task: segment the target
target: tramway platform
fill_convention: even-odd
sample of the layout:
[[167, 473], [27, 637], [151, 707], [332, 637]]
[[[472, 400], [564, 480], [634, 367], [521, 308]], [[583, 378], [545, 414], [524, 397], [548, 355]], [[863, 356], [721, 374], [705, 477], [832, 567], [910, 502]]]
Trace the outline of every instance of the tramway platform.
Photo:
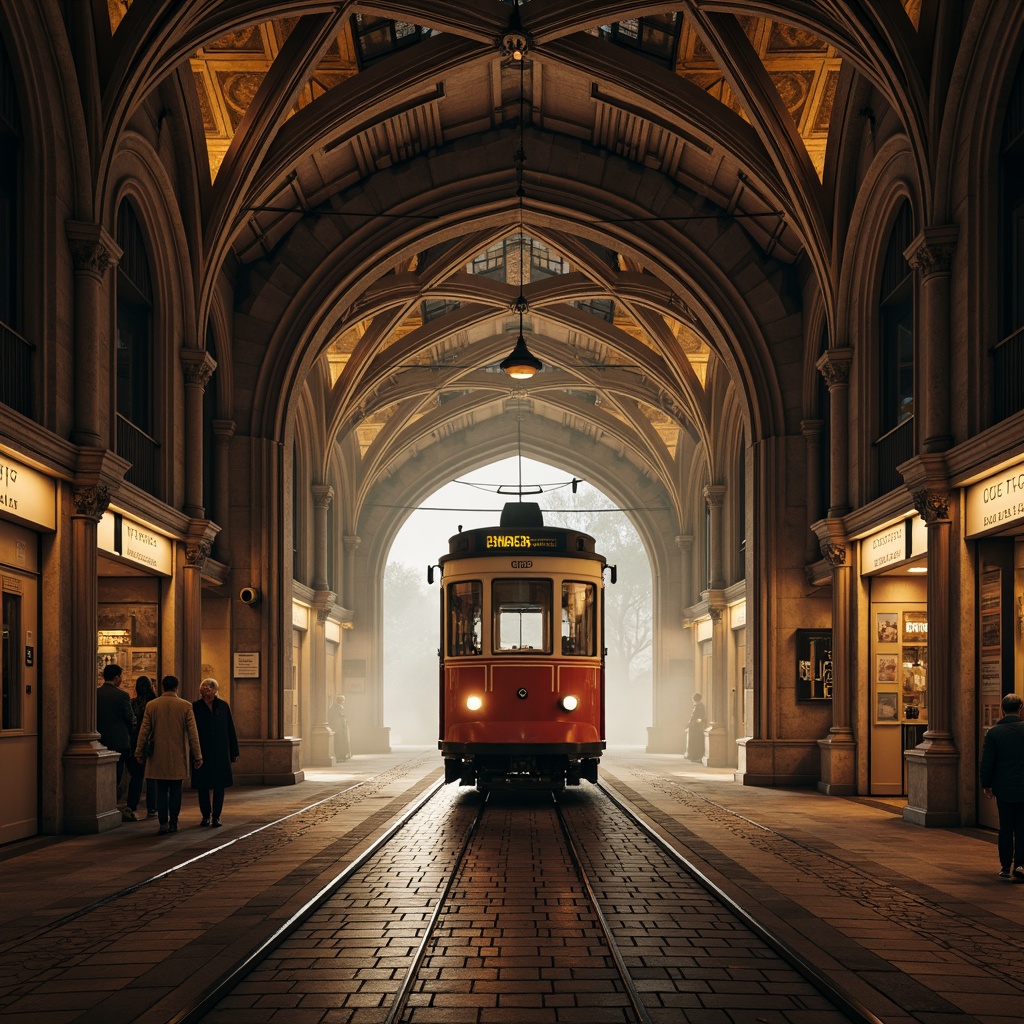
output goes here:
[[[42, 837], [0, 847], [0, 1014], [5, 1024], [167, 1024], [184, 1020], [213, 980], [245, 959], [262, 937], [271, 933], [317, 893], [442, 772], [437, 750], [405, 749], [390, 754], [357, 756], [335, 768], [307, 770], [304, 783], [284, 788], [236, 787], [228, 792], [221, 829], [200, 828], [194, 793], [186, 792], [177, 834], [157, 836], [155, 820], [135, 822], [96, 836]], [[728, 770], [706, 768], [678, 757], [617, 748], [602, 759], [601, 782], [640, 811], [690, 863], [790, 947], [806, 954], [878, 1021], [1006, 1024], [1024, 1019], [1024, 886], [999, 880], [994, 832], [974, 828], [926, 829], [902, 821], [900, 800], [827, 797], [812, 791], [742, 787]], [[253, 1022], [343, 1022], [349, 1018], [323, 991], [289, 1005], [273, 1004], [237, 1019]], [[537, 1018], [491, 1007], [469, 1012], [463, 999], [417, 1020], [491, 1023], [584, 1020], [567, 1012]], [[738, 1019], [715, 1006], [715, 979], [702, 979], [699, 1009], [680, 1011], [679, 1021], [733, 1024]], [[776, 1023], [798, 1019], [753, 1007], [745, 1020]]]

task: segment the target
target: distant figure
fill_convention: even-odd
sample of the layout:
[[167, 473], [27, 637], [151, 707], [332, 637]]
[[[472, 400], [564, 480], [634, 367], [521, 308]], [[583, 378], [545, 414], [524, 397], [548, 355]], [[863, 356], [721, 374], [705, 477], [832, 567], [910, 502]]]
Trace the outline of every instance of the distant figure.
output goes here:
[[[125, 821], [138, 821], [137, 810], [141, 796], [145, 774], [144, 765], [139, 763], [136, 758], [132, 757], [127, 761], [130, 778], [125, 809], [122, 816]], [[133, 752], [138, 743], [138, 735], [144, 716], [146, 706], [156, 695], [149, 677], [144, 675], [138, 677], [135, 682], [136, 696], [130, 700], [136, 724], [131, 734], [131, 748]], [[154, 780], [145, 781], [147, 818], [157, 817], [156, 800], [156, 784]]]
[[[192, 704], [177, 695], [179, 681], [175, 676], [167, 675], [161, 682], [162, 695], [147, 703], [134, 754], [139, 763], [145, 762], [145, 778], [156, 780], [159, 834], [176, 833], [181, 803], [183, 780], [189, 777], [190, 767], [201, 767], [202, 753]], [[149, 736], [153, 737], [153, 753], [144, 758], [144, 752]]]
[[702, 762], [705, 752], [705, 730], [706, 709], [700, 693], [693, 693], [693, 706], [687, 728], [687, 759], [696, 762]]
[[192, 704], [203, 755], [203, 763], [192, 771], [191, 786], [198, 791], [198, 801], [202, 817], [201, 826], [220, 827], [225, 793], [225, 789], [233, 785], [232, 763], [239, 758], [239, 746], [229, 705], [218, 696], [219, 684], [215, 679], [207, 678], [200, 685], [200, 699]]
[[1021, 716], [1022, 698], [1014, 693], [1004, 695], [1001, 704], [1003, 717], [989, 729], [985, 736], [981, 760], [980, 775], [983, 792], [987, 798], [996, 797], [999, 821], [998, 852], [1000, 863], [999, 877], [1024, 882], [1024, 720]]
[[328, 710], [328, 723], [334, 734], [334, 744], [335, 756], [337, 760], [346, 760], [352, 757], [350, 732], [345, 705], [345, 697], [341, 695], [335, 695], [333, 702]]
[[120, 688], [122, 670], [119, 665], [111, 663], [104, 666], [103, 677], [104, 681], [97, 691], [97, 728], [102, 745], [120, 754], [116, 770], [117, 797], [120, 798], [121, 786], [124, 771], [131, 755], [131, 738], [135, 725], [135, 721], [128, 692]]

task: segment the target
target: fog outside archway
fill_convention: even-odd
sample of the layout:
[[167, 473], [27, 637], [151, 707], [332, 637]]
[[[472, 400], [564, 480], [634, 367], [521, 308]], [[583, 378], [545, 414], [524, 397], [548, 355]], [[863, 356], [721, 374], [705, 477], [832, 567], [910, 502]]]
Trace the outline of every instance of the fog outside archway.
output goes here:
[[436, 745], [438, 727], [438, 685], [439, 599], [437, 574], [433, 586], [427, 585], [427, 567], [448, 551], [448, 538], [459, 531], [498, 524], [502, 505], [516, 496], [495, 494], [496, 486], [541, 485], [546, 489], [541, 495], [524, 495], [524, 500], [536, 500], [545, 512], [545, 523], [581, 529], [597, 538], [596, 548], [618, 569], [618, 584], [606, 586], [607, 668], [606, 699], [607, 738], [610, 746], [647, 745], [647, 729], [652, 723], [652, 593], [650, 564], [640, 538], [627, 518], [603, 493], [584, 482], [573, 495], [567, 474], [535, 460], [510, 458], [466, 475], [438, 490], [410, 515], [389, 551], [384, 582], [384, 713], [392, 747]]

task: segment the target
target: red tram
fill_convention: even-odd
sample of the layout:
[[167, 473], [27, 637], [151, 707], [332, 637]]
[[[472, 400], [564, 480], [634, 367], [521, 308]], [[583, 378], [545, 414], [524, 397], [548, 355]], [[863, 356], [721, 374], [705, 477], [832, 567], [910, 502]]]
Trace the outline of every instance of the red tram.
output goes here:
[[538, 504], [521, 502], [505, 504], [499, 527], [468, 530], [450, 538], [448, 555], [441, 557], [440, 745], [447, 781], [485, 788], [562, 788], [585, 779], [596, 783], [598, 762], [605, 747], [604, 675], [604, 556], [595, 553], [595, 539], [579, 531], [545, 526]]

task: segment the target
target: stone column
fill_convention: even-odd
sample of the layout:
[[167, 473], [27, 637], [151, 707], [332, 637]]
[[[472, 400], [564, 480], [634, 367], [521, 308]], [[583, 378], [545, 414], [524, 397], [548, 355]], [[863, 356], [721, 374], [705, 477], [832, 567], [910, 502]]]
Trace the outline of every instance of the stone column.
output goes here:
[[203, 487], [204, 479], [204, 443], [203, 402], [206, 386], [217, 364], [209, 353], [200, 349], [183, 349], [180, 355], [184, 378], [185, 461], [185, 492], [184, 513], [194, 519], [205, 519]]
[[708, 603], [712, 626], [712, 638], [711, 695], [703, 694], [709, 710], [710, 721], [705, 731], [707, 739], [705, 763], [709, 766], [718, 767], [728, 766], [732, 761], [728, 747], [728, 626], [724, 612], [723, 590], [725, 585], [723, 558], [723, 514], [725, 490], [724, 485], [707, 485], [702, 492], [709, 509], [709, 550], [710, 554]]
[[74, 273], [74, 422], [71, 441], [82, 447], [101, 449], [112, 447], [110, 433], [113, 417], [109, 406], [112, 394], [110, 366], [109, 307], [105, 278], [107, 270], [116, 265], [123, 253], [103, 226], [70, 221], [66, 226]]
[[344, 596], [344, 607], [356, 610], [355, 596], [353, 592], [353, 584], [355, 572], [355, 557], [361, 541], [360, 536], [352, 535], [344, 535], [343, 540], [345, 556], [344, 561], [344, 577], [342, 581], [342, 592]]
[[950, 401], [952, 390], [950, 308], [951, 265], [959, 229], [954, 225], [924, 228], [903, 254], [919, 278], [918, 326], [916, 332], [919, 343], [916, 347], [919, 354], [921, 390], [920, 413], [923, 425], [921, 452], [934, 453], [947, 451], [953, 444]]
[[692, 598], [693, 546], [694, 536], [690, 535], [677, 535], [675, 539], [680, 552], [680, 571], [681, 605], [686, 607], [693, 603]]
[[[822, 518], [824, 511], [821, 507], [820, 495], [821, 491], [820, 464], [821, 437], [824, 421], [819, 419], [801, 421], [801, 430], [805, 443], [805, 464], [806, 486], [807, 522], [813, 524]], [[810, 529], [805, 557], [808, 564], [817, 561], [821, 554], [818, 538]]]
[[958, 795], [959, 755], [952, 736], [952, 675], [950, 667], [955, 662], [953, 646], [956, 641], [951, 603], [952, 523], [950, 508], [952, 499], [944, 458], [938, 454], [924, 454], [901, 466], [900, 470], [913, 495], [915, 507], [926, 524], [928, 543], [928, 644], [928, 669], [927, 690], [928, 724], [921, 743], [913, 750], [905, 752], [908, 774], [908, 801], [903, 813], [904, 820], [921, 825], [943, 827], [961, 824]]
[[317, 614], [310, 635], [311, 685], [310, 689], [312, 733], [309, 755], [310, 763], [315, 766], [333, 766], [335, 762], [333, 732], [327, 724], [327, 658], [325, 626], [334, 604], [335, 594], [329, 589], [327, 556], [328, 550], [327, 525], [329, 508], [333, 500], [333, 489], [328, 485], [318, 484], [312, 486], [314, 513], [314, 606]]
[[216, 551], [219, 561], [229, 565], [232, 561], [230, 550], [230, 449], [231, 441], [235, 433], [236, 425], [233, 420], [213, 420], [213, 426], [215, 441], [214, 460], [215, 478], [215, 517], [220, 527], [216, 545]]
[[217, 526], [204, 519], [197, 519], [190, 522], [185, 547], [185, 561], [182, 573], [182, 582], [184, 614], [182, 671], [180, 696], [195, 701], [199, 696], [199, 684], [202, 678], [202, 573], [217, 532]]
[[63, 754], [64, 793], [63, 831], [74, 834], [91, 834], [118, 827], [122, 821], [116, 798], [116, 766], [120, 755], [101, 745], [96, 726], [96, 697], [99, 680], [97, 665], [97, 526], [109, 504], [111, 489], [116, 487], [129, 465], [103, 449], [86, 449], [80, 457], [78, 478], [74, 486], [74, 511], [71, 517], [72, 591], [70, 710], [70, 731], [68, 745]]
[[830, 504], [828, 512], [829, 518], [837, 518], [849, 511], [849, 379], [853, 352], [852, 348], [829, 348], [817, 361], [816, 366], [823, 376], [829, 389], [830, 415]]
[[820, 757], [820, 779], [817, 790], [828, 795], [849, 795], [856, 792], [857, 750], [851, 723], [852, 681], [852, 651], [854, 636], [850, 627], [854, 576], [848, 556], [849, 548], [840, 519], [828, 519], [818, 522], [821, 551], [832, 570], [832, 725], [827, 736], [819, 741]]

